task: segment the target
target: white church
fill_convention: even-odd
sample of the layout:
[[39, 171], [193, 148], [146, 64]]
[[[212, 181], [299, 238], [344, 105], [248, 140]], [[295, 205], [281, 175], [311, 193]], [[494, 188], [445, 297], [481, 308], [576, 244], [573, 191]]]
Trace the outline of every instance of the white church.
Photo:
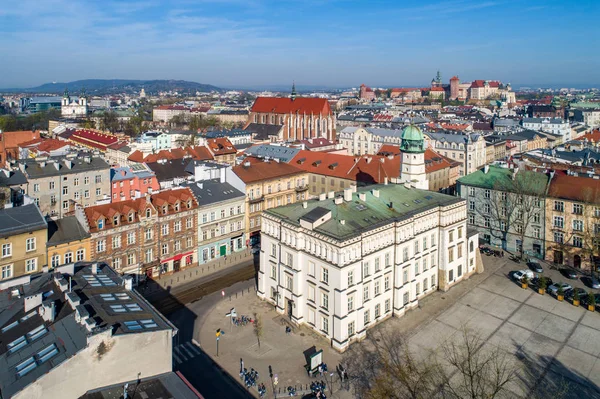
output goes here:
[[262, 215], [260, 266], [257, 294], [260, 298], [271, 303], [294, 324], [308, 326], [329, 340], [335, 349], [343, 352], [353, 342], [364, 338], [368, 329], [390, 317], [399, 317], [418, 306], [421, 299], [438, 290], [445, 291], [482, 269], [477, 232], [467, 230], [467, 203], [460, 198], [426, 190], [427, 185], [424, 162], [425, 142], [422, 132], [415, 126], [407, 126], [402, 133], [402, 169], [397, 184], [383, 184], [358, 188], [354, 186], [341, 192], [323, 193], [316, 199], [265, 210]]
[[61, 109], [61, 116], [71, 118], [79, 118], [86, 117], [88, 113], [88, 105], [86, 96], [84, 91], [82, 89], [81, 95], [72, 99], [69, 94], [66, 88], [62, 98]]

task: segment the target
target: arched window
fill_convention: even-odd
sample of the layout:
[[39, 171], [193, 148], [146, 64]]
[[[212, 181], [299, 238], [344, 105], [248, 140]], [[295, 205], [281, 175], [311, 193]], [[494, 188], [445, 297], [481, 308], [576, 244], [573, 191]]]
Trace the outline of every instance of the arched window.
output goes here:
[[151, 209], [149, 208], [147, 209], [146, 210], [146, 218], [150, 218], [151, 216]]

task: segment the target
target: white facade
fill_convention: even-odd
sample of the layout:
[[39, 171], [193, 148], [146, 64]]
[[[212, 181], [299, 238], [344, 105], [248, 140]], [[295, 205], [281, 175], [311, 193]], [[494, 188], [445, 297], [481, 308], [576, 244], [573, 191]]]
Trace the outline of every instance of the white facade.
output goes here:
[[[331, 341], [334, 348], [343, 351], [354, 341], [364, 338], [367, 329], [392, 316], [401, 316], [408, 310], [417, 307], [421, 298], [439, 289], [446, 290], [476, 271], [477, 235], [467, 237], [466, 202], [438, 193], [406, 188], [402, 185], [378, 185], [368, 191], [352, 192], [354, 188], [346, 189], [342, 197], [335, 198], [331, 195], [310, 202], [310, 208], [330, 210], [312, 223], [298, 216], [306, 205], [299, 203], [262, 213], [260, 267], [258, 285], [258, 296], [276, 305], [277, 311], [287, 315], [293, 323], [308, 326]], [[338, 238], [323, 232], [357, 222], [346, 222], [340, 214], [350, 204], [359, 203], [364, 205], [365, 220], [369, 220], [369, 209], [386, 208], [392, 204], [404, 213], [402, 201], [415, 204], [427, 201], [426, 196], [440, 198], [446, 205], [418, 205], [415, 214], [387, 219], [387, 223], [373, 223], [371, 228], [355, 229], [351, 237]], [[288, 211], [295, 216], [278, 217]], [[395, 199], [393, 204], [382, 203], [390, 198]]]
[[402, 152], [402, 158], [400, 176], [400, 183], [412, 183], [416, 188], [426, 190], [428, 189], [429, 185], [426, 174], [424, 157], [424, 153], [414, 153]]
[[88, 112], [88, 107], [87, 100], [85, 96], [80, 97], [72, 101], [68, 94], [63, 97], [61, 105], [61, 117], [67, 117], [74, 118], [83, 117], [87, 116]]
[[571, 128], [569, 122], [564, 120], [560, 118], [523, 118], [522, 123], [523, 127], [527, 129], [549, 133], [562, 136], [564, 142], [571, 140]]
[[383, 129], [373, 128], [367, 128], [347, 127], [338, 133], [338, 139], [342, 147], [346, 148], [349, 155], [377, 154], [384, 143], [385, 144], [400, 146], [402, 130]]

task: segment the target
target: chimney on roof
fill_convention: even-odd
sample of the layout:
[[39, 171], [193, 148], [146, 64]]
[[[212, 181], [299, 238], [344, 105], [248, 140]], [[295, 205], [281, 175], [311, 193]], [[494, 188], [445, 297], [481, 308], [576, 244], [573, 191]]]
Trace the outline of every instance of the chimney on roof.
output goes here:
[[93, 274], [97, 274], [98, 272], [98, 262], [94, 262], [93, 264], [92, 262], [91, 269], [91, 273]]
[[384, 177], [384, 185], [388, 185], [388, 177]]
[[305, 200], [302, 204], [302, 206], [305, 210], [307, 207], [307, 203]]
[[51, 323], [53, 323], [55, 319], [56, 313], [55, 302], [52, 300], [48, 300], [43, 302], [41, 307], [39, 308], [38, 312], [44, 321]]
[[41, 305], [42, 303], [42, 293], [36, 293], [38, 294], [31, 295], [24, 298], [24, 309], [25, 313], [27, 313], [31, 310]]
[[333, 191], [329, 191], [327, 194], [327, 198], [330, 199], [334, 198], [335, 194], [335, 192]]
[[323, 201], [327, 198], [327, 194], [326, 193], [322, 193], [320, 194], [319, 195], [319, 201]]
[[337, 205], [342, 204], [344, 200], [345, 199], [341, 196], [337, 196], [336, 198], [335, 196], [334, 203]]
[[356, 193], [357, 191], [357, 185], [354, 184], [350, 186], [350, 187], [352, 191], [352, 193]]
[[345, 188], [343, 192], [344, 193], [343, 195], [344, 201], [348, 202], [352, 201], [352, 188]]
[[484, 172], [486, 175], [489, 171], [489, 165], [485, 165], [484, 168]]
[[345, 220], [343, 219], [341, 219], [340, 222], [341, 225], [345, 225]]
[[360, 200], [364, 202], [365, 200], [366, 202], [366, 194], [365, 192], [361, 192], [357, 194], [359, 195], [358, 196]]
[[379, 194], [380, 194], [378, 189], [373, 189], [372, 192], [373, 196], [377, 198], [379, 198]]

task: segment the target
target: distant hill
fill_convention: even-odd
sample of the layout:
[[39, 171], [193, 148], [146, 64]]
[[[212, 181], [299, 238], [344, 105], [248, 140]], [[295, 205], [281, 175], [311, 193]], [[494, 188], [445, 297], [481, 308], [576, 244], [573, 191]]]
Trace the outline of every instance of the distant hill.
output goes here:
[[139, 92], [143, 87], [147, 94], [152, 94], [162, 91], [176, 91], [188, 94], [198, 92], [224, 91], [220, 88], [207, 84], [181, 80], [138, 80], [116, 79], [88, 79], [62, 83], [58, 82], [54, 83], [46, 83], [37, 87], [27, 88], [22, 88], [0, 89], [0, 92], [44, 93], [62, 93], [66, 86], [72, 94], [77, 94], [83, 87], [88, 94], [97, 95], [101, 95], [119, 93], [130, 93]]

